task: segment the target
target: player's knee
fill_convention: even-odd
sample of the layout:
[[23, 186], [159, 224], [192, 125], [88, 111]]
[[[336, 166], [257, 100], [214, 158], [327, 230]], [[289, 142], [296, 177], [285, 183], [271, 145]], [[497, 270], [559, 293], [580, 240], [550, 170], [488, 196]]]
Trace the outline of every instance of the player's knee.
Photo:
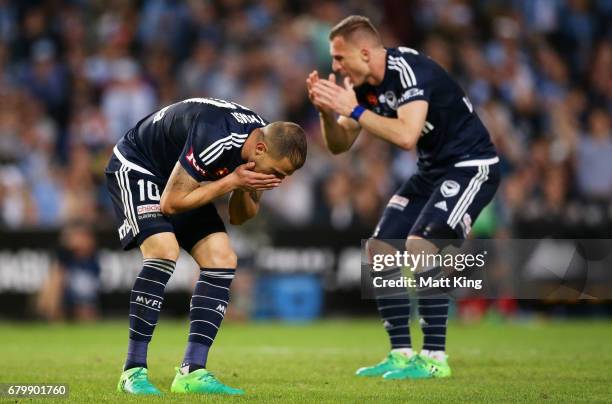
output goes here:
[[405, 249], [408, 253], [412, 255], [427, 254], [435, 253], [439, 250], [437, 246], [430, 240], [419, 237], [411, 236], [406, 239], [405, 245]]
[[169, 236], [164, 233], [158, 234], [147, 238], [141, 245], [141, 250], [144, 258], [150, 258], [165, 259], [175, 261], [177, 261], [180, 252], [180, 248], [176, 239], [173, 235]]
[[215, 252], [208, 257], [207, 258], [205, 267], [210, 268], [215, 268], [234, 269], [237, 267], [237, 263], [238, 259], [236, 253], [231, 249], [226, 249], [224, 250]]
[[[406, 252], [412, 256], [426, 255], [431, 254], [436, 254], [439, 250], [438, 246], [430, 240], [426, 239], [416, 236], [409, 236], [406, 241], [405, 246]], [[427, 268], [423, 266], [418, 266], [412, 269], [417, 273], [421, 272]]]
[[393, 254], [398, 250], [386, 241], [381, 240], [373, 238], [369, 238], [366, 242], [365, 248], [369, 258], [371, 259], [374, 255], [385, 254]]
[[384, 269], [390, 269], [396, 265], [392, 265], [391, 267], [383, 265], [381, 268], [381, 262], [385, 262], [385, 256], [390, 256], [395, 255], [398, 250], [397, 246], [392, 245], [393, 240], [382, 240], [371, 238], [366, 241], [365, 250], [370, 263], [372, 266], [371, 271], [378, 271]]
[[175, 249], [174, 246], [161, 246], [148, 252], [147, 254], [143, 254], [143, 258], [153, 258], [171, 260], [177, 262], [179, 254], [179, 249], [178, 244]]
[[378, 241], [373, 238], [371, 238], [366, 241], [365, 248], [366, 253], [368, 258], [371, 260], [374, 255], [375, 255], [377, 250], [376, 245]]

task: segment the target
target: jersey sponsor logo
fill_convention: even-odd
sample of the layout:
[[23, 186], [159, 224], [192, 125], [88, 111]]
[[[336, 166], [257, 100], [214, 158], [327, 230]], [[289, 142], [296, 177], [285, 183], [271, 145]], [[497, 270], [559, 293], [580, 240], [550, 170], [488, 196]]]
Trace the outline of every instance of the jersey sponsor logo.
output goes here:
[[448, 211], [447, 205], [445, 200], [442, 200], [435, 204], [434, 207], [438, 208], [446, 212]]
[[457, 195], [459, 192], [460, 188], [460, 184], [453, 180], [447, 180], [442, 183], [440, 190], [442, 194], [445, 198], [448, 198]]
[[402, 210], [408, 205], [409, 201], [409, 199], [405, 197], [398, 195], [393, 195], [389, 201], [387, 206], [391, 208]]
[[118, 228], [119, 237], [121, 240], [127, 236], [132, 229], [127, 219], [124, 219], [123, 224]]
[[196, 163], [195, 157], [193, 152], [193, 148], [191, 148], [186, 156], [187, 160], [190, 164], [197, 172], [203, 176], [207, 176], [207, 173], [205, 169], [201, 168], [197, 162]]
[[142, 304], [149, 307], [161, 309], [161, 305], [163, 303], [159, 300], [152, 298], [147, 297], [140, 295], [139, 294], [136, 298], [136, 302]]
[[400, 103], [408, 100], [415, 97], [419, 96], [423, 96], [424, 92], [424, 90], [419, 88], [411, 88], [404, 92], [399, 101]]
[[226, 306], [225, 306], [221, 304], [219, 304], [216, 308], [216, 310], [224, 314], [225, 314], [226, 310]]
[[158, 204], [147, 204], [143, 205], [137, 206], [137, 213], [140, 215], [150, 213], [157, 213], [161, 212], [160, 205]]

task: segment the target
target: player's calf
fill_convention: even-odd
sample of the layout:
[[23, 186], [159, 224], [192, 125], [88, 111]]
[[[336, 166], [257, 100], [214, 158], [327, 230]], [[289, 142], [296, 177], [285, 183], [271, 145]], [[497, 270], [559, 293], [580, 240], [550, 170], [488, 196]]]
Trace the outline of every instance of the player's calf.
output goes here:
[[201, 268], [200, 276], [196, 284], [191, 300], [189, 317], [190, 325], [187, 347], [181, 368], [182, 373], [188, 373], [206, 367], [208, 352], [215, 338], [226, 312], [230, 296], [230, 288], [234, 275], [234, 269], [216, 269]]
[[237, 395], [244, 394], [243, 390], [236, 389], [222, 384], [206, 367], [208, 353], [224, 318], [229, 301], [230, 294], [229, 290], [235, 273], [233, 268], [224, 269], [216, 268], [201, 268], [201, 273], [194, 290], [190, 306], [190, 326], [187, 346], [181, 367], [176, 369], [176, 374], [171, 386], [171, 391], [177, 393], [192, 393]]
[[[421, 352], [422, 357], [438, 361], [442, 364], [446, 362], [445, 344], [446, 340], [449, 300], [448, 296], [443, 291], [425, 287], [417, 287], [418, 301], [418, 310], [421, 318], [419, 322], [424, 335], [423, 348]], [[435, 254], [439, 252], [441, 244], [411, 234], [406, 241], [406, 248], [408, 252], [413, 255], [417, 254]], [[429, 277], [436, 278], [443, 275], [443, 271], [441, 267], [429, 267], [424, 266], [415, 268], [415, 278]], [[437, 231], [431, 236], [438, 237], [444, 235], [449, 236], [450, 232]], [[434, 230], [437, 226], [431, 225], [427, 227]], [[444, 365], [439, 365], [438, 369], [445, 369]], [[412, 374], [410, 370], [407, 374]]]
[[[410, 358], [413, 354], [409, 327], [410, 311], [410, 297], [407, 289], [388, 288], [375, 288], [375, 296], [378, 310], [385, 329], [389, 337], [391, 350], [387, 357], [380, 362], [374, 365], [360, 368], [356, 371], [356, 375], [370, 377], [381, 376], [387, 372], [400, 369], [406, 366]], [[369, 239], [367, 245], [367, 251], [370, 259], [377, 254], [394, 254], [397, 249], [381, 240]], [[396, 267], [370, 273], [386, 281], [397, 280], [403, 276], [401, 268]]]
[[233, 280], [237, 263], [237, 257], [230, 245], [228, 235], [222, 231], [208, 236], [195, 245], [191, 252], [195, 260], [201, 265], [200, 276], [195, 286], [190, 305], [190, 326], [187, 346], [182, 364], [176, 375], [171, 387], [171, 392], [188, 393], [233, 394], [244, 394], [241, 390], [231, 388], [220, 383], [206, 368], [208, 354], [223, 320], [229, 303], [231, 284]]
[[148, 345], [151, 340], [161, 311], [164, 298], [165, 287], [174, 270], [179, 248], [173, 233], [160, 233], [147, 238], [142, 244], [141, 249], [143, 253], [143, 267], [136, 279], [130, 295], [129, 334], [129, 342], [127, 358], [124, 369], [126, 370], [139, 367], [146, 368]]

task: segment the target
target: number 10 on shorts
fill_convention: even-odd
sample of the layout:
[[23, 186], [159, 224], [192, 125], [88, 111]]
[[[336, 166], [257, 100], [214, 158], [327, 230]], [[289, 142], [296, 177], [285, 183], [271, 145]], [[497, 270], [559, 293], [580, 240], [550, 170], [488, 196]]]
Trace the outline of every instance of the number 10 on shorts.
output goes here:
[[[153, 182], [144, 180], [145, 179], [141, 179], [137, 182], [139, 189], [139, 197], [141, 202], [148, 200], [158, 201], [161, 199], [158, 185]], [[144, 195], [146, 190], [146, 196]]]

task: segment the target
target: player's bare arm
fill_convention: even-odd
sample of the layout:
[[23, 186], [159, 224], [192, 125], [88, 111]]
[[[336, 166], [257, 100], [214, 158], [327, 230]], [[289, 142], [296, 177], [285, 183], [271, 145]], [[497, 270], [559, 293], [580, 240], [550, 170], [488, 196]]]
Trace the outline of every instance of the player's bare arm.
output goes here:
[[[367, 109], [359, 118], [358, 124], [370, 133], [403, 149], [408, 150], [414, 148], [419, 138], [427, 116], [428, 106], [427, 101], [417, 100], [401, 106], [397, 111], [397, 118], [383, 117]], [[329, 80], [318, 80], [313, 86], [313, 96], [323, 108], [332, 110], [346, 119], [355, 122], [355, 120], [349, 118], [354, 109], [358, 104], [356, 95], [348, 78], [346, 78], [343, 87]]]
[[[230, 223], [233, 225], [238, 225], [242, 224], [256, 215], [259, 210], [261, 195], [263, 190], [250, 189], [246, 188], [238, 188], [232, 192], [229, 203], [229, 211]], [[243, 174], [246, 175], [250, 173], [254, 165], [255, 164], [251, 162], [237, 169], [239, 175]], [[273, 176], [277, 181], [279, 185], [281, 180]]]
[[232, 225], [240, 225], [252, 218], [258, 213], [260, 200], [263, 191], [246, 191], [242, 189], [237, 189], [232, 192], [229, 202], [229, 220]]
[[282, 181], [273, 175], [263, 174], [252, 171], [254, 163], [248, 163], [239, 167], [232, 173], [216, 181], [200, 184], [187, 173], [177, 161], [161, 197], [160, 208], [165, 215], [170, 215], [187, 211], [204, 205], [223, 195], [238, 189], [250, 191], [261, 191], [276, 188]]
[[[316, 96], [314, 90], [315, 86], [320, 80], [317, 71], [312, 71], [306, 80], [309, 98], [313, 104], [319, 111], [320, 117], [321, 130], [326, 147], [334, 154], [342, 153], [349, 150], [356, 140], [361, 130], [360, 125], [354, 120], [341, 116], [337, 120], [335, 111]], [[335, 75], [330, 73], [329, 81], [335, 82]]]

